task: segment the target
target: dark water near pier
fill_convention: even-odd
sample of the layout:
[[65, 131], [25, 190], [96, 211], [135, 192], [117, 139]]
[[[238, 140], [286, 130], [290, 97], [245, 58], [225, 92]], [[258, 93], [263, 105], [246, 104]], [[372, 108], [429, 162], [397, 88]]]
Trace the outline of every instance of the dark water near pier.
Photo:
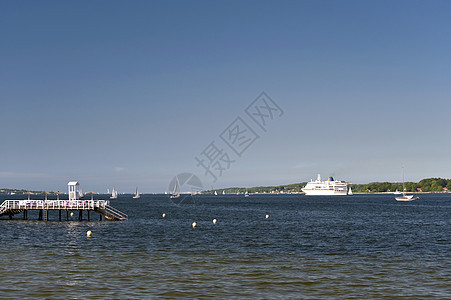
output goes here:
[[[29, 212], [29, 221], [24, 221], [21, 214], [10, 220], [3, 216], [0, 222], [0, 283], [0, 296], [7, 298], [87, 298], [91, 299], [164, 298], [302, 298], [306, 299], [335, 298], [451, 298], [451, 194], [425, 194], [418, 200], [406, 203], [397, 203], [392, 195], [357, 195], [345, 197], [309, 197], [302, 195], [253, 195], [247, 198], [241, 195], [210, 196], [202, 195], [175, 205], [165, 195], [145, 195], [136, 200], [122, 194], [110, 204], [130, 216], [126, 222], [98, 221], [98, 214], [91, 213], [91, 221], [75, 221], [79, 214], [74, 214], [73, 221], [59, 221], [57, 212], [50, 212], [50, 221], [38, 221], [37, 216]], [[13, 198], [21, 200], [24, 196], [0, 196], [0, 201]], [[94, 232], [91, 238], [85, 237], [88, 230]], [[197, 221], [197, 228], [191, 228], [192, 221]], [[218, 220], [216, 226], [211, 222], [214, 217]]]

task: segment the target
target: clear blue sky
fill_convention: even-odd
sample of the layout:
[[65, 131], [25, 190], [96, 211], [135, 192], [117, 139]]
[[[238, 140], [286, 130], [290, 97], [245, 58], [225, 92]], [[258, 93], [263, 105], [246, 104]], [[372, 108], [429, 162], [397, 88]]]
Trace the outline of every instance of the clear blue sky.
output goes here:
[[[181, 172], [191, 172], [198, 175], [205, 187], [272, 185], [306, 181], [320, 173], [356, 183], [375, 181], [401, 181], [401, 167], [406, 167], [406, 179], [414, 181], [428, 177], [451, 177], [451, 100], [451, 1], [301, 1], [0, 1], [0, 139], [0, 187], [65, 190], [68, 180], [80, 180], [84, 191], [103, 191], [114, 186], [121, 192], [132, 192], [137, 185], [142, 192], [165, 192], [172, 177]], [[273, 120], [264, 133], [244, 118], [260, 137], [214, 183], [197, 164], [195, 158], [213, 141], [221, 142], [219, 136], [237, 116], [246, 117], [244, 110], [263, 90], [285, 111], [282, 117]]]

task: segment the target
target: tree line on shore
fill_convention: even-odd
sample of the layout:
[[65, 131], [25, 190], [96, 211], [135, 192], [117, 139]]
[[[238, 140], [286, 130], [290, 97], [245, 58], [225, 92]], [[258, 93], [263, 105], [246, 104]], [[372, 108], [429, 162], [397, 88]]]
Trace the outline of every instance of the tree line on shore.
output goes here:
[[[248, 187], [250, 188], [242, 187], [235, 187], [205, 191], [202, 193], [211, 193], [215, 191], [218, 193], [234, 194], [238, 193], [242, 194], [246, 192], [251, 193], [265, 193], [269, 194], [278, 193], [299, 193], [306, 184], [308, 182], [302, 182], [287, 185]], [[405, 182], [406, 192], [412, 193], [423, 192], [444, 192], [451, 191], [451, 179], [435, 178], [427, 178], [417, 182]], [[348, 184], [348, 187], [352, 187], [353, 193], [376, 193], [402, 191], [402, 183], [382, 182], [371, 182], [373, 183], [361, 184]], [[1, 188], [0, 194], [9, 194], [13, 192], [17, 194], [31, 192], [35, 194], [44, 194], [46, 191], [32, 191], [24, 189], [17, 189]]]
[[[15, 189], [7, 188], [4, 188], [0, 189], [0, 194], [9, 194], [13, 193], [18, 194], [30, 193], [35, 194], [42, 194], [47, 193], [45, 192], [47, 191], [35, 191], [23, 189]], [[48, 193], [54, 193], [52, 190], [51, 192], [47, 192]]]
[[[246, 188], [244, 187], [235, 187], [213, 190], [220, 194], [224, 191], [225, 194], [246, 193], [244, 192], [252, 193], [296, 193], [301, 192], [301, 190], [306, 184], [306, 182], [292, 184], [273, 186], [263, 186]], [[406, 192], [444, 192], [451, 191], [451, 179], [435, 178], [427, 178], [417, 182], [405, 182]], [[373, 183], [361, 184], [349, 184], [348, 187], [352, 187], [353, 193], [371, 193], [394, 192], [397, 190], [402, 192], [403, 188], [402, 183], [382, 182], [371, 182]], [[214, 191], [205, 191], [206, 194]]]
[[[422, 179], [422, 180], [418, 182], [405, 182], [406, 191], [411, 193], [416, 192], [445, 192], [451, 190], [451, 179], [435, 178]], [[402, 183], [378, 182], [373, 183], [365, 184], [351, 184], [353, 191], [358, 192], [393, 192], [397, 190], [402, 192]]]

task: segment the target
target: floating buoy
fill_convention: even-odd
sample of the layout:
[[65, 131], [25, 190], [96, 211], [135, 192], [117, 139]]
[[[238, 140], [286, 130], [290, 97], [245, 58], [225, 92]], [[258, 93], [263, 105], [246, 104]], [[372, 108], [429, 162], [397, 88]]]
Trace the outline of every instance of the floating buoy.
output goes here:
[[265, 218], [268, 219], [269, 217], [268, 213], [267, 215], [266, 213]]
[[166, 216], [166, 214], [164, 212], [162, 215], [162, 218], [165, 218]]
[[70, 214], [71, 218], [73, 216], [73, 212], [71, 212]]
[[213, 224], [216, 224], [217, 220], [215, 218], [212, 220]]
[[192, 228], [195, 228], [197, 225], [197, 223], [195, 222], [192, 223]]
[[91, 237], [92, 235], [92, 231], [88, 230], [90, 231], [87, 231], [86, 235], [88, 236], [86, 237]]

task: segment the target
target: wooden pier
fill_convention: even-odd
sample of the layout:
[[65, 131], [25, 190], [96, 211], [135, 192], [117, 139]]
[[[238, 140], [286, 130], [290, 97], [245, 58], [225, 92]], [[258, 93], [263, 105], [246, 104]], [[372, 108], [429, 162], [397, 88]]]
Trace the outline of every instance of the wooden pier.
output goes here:
[[78, 211], [78, 219], [79, 221], [83, 220], [83, 212], [87, 212], [87, 220], [90, 221], [90, 212], [95, 212], [99, 214], [99, 219], [102, 220], [102, 216], [111, 221], [121, 221], [129, 219], [127, 215], [109, 205], [109, 201], [103, 200], [37, 200], [30, 199], [26, 200], [5, 200], [0, 206], [0, 217], [7, 215], [11, 220], [15, 214], [23, 213], [23, 218], [24, 220], [28, 219], [28, 211], [39, 211], [38, 218], [40, 220], [49, 220], [49, 211], [58, 211], [59, 221], [62, 221], [62, 213], [64, 212], [66, 220], [69, 220], [69, 211]]
[[[44, 200], [36, 200], [30, 199], [30, 193], [28, 193], [28, 200], [5, 200], [0, 206], [0, 217], [7, 215], [11, 220], [15, 214], [23, 213], [23, 219], [28, 220], [28, 211], [38, 211], [38, 220], [49, 220], [49, 211], [53, 211], [55, 210], [59, 212], [59, 221], [62, 221], [62, 213], [65, 212], [65, 219], [69, 221], [69, 211], [78, 210], [78, 220], [83, 221], [83, 212], [87, 212], [87, 220], [90, 221], [90, 212], [92, 211], [99, 214], [99, 219], [102, 220], [102, 216], [111, 221], [121, 221], [129, 219], [127, 215], [109, 205], [109, 201], [105, 200], [94, 200], [92, 195], [96, 193], [91, 193], [91, 200], [81, 200], [82, 195], [78, 181], [72, 181], [68, 183], [68, 200], [60, 200], [58, 191], [56, 200], [47, 200], [47, 192]], [[71, 216], [73, 215], [72, 211]]]

